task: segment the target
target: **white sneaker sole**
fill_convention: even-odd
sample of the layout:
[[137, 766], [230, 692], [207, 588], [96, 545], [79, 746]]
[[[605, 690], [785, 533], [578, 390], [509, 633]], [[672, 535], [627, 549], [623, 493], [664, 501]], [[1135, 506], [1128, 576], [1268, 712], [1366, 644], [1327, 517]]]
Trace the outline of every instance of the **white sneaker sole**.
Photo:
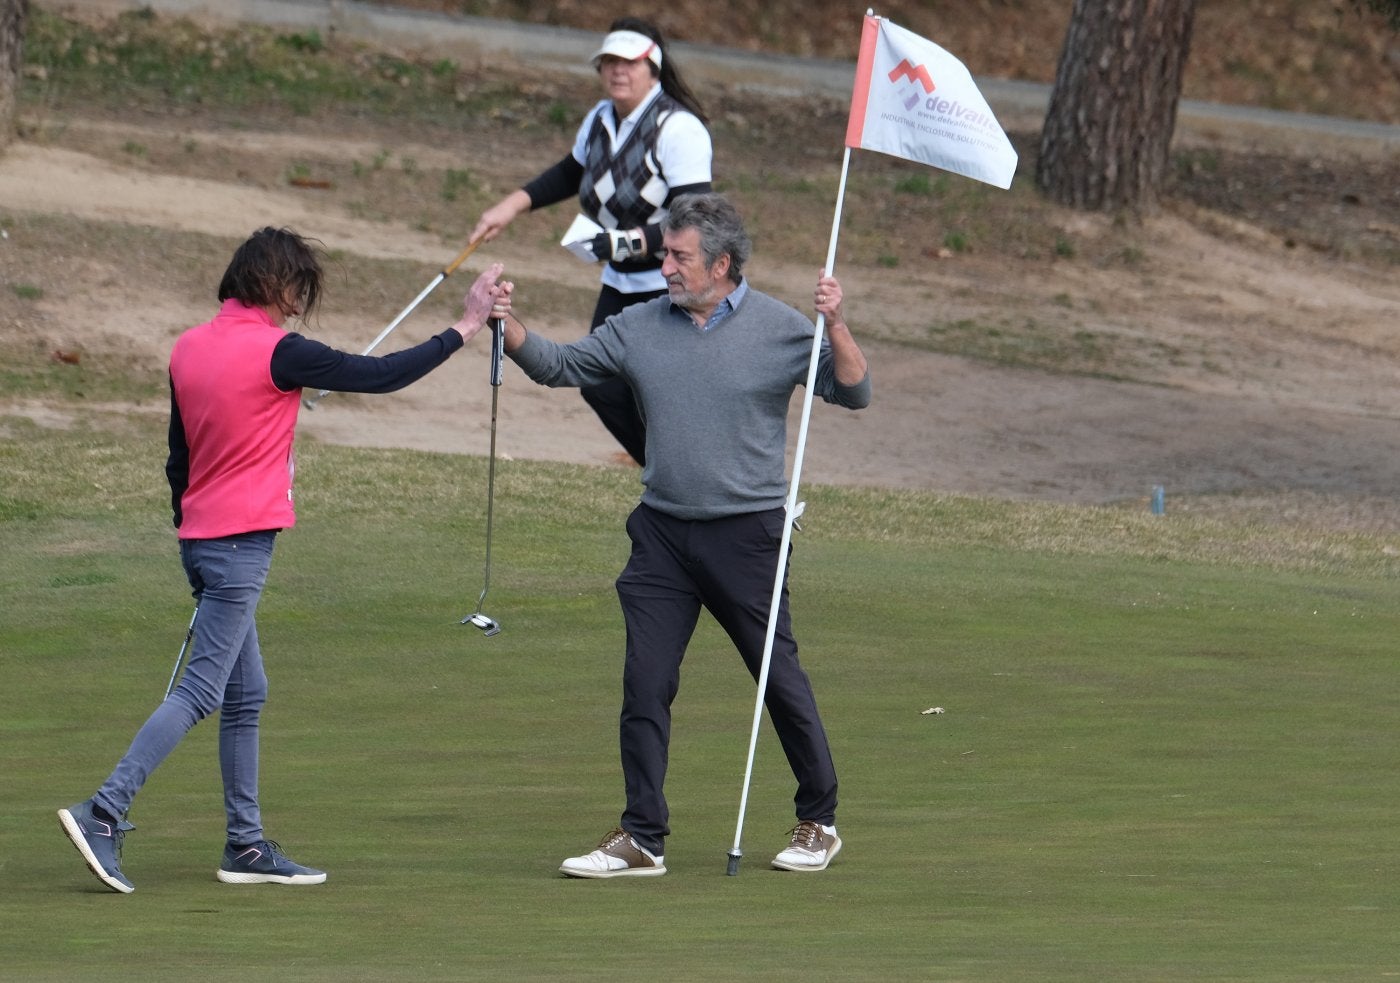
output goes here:
[[630, 867], [611, 870], [601, 870], [593, 868], [579, 868], [571, 867], [566, 864], [560, 866], [559, 872], [567, 876], [576, 878], [597, 879], [605, 879], [619, 877], [644, 877], [665, 875], [666, 871], [665, 865], [642, 868], [634, 868]]
[[325, 872], [312, 875], [287, 875], [289, 876], [231, 872], [220, 869], [215, 873], [219, 881], [229, 884], [260, 884], [269, 883], [285, 885], [305, 886], [323, 884], [327, 879]]
[[108, 888], [120, 893], [132, 893], [135, 888], [115, 879], [108, 875], [88, 844], [76, 819], [67, 808], [58, 810], [58, 815], [63, 831], [78, 850], [89, 868]]

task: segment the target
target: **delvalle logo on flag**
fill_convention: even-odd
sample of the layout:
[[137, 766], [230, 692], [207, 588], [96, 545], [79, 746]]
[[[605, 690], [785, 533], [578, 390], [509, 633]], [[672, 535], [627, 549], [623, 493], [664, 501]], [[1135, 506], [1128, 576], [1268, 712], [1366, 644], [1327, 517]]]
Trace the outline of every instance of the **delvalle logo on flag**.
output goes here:
[[882, 18], [869, 14], [865, 15], [845, 145], [850, 148], [871, 150], [934, 166], [1006, 189], [1010, 187], [1018, 157], [965, 66], [940, 46]]

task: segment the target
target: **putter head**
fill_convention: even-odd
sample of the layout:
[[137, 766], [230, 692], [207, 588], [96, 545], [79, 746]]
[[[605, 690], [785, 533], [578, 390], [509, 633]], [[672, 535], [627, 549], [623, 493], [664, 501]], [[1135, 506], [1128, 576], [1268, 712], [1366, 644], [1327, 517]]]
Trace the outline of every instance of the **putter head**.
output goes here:
[[487, 637], [500, 633], [501, 628], [499, 623], [487, 615], [477, 612], [463, 619], [461, 624], [470, 624], [481, 629]]

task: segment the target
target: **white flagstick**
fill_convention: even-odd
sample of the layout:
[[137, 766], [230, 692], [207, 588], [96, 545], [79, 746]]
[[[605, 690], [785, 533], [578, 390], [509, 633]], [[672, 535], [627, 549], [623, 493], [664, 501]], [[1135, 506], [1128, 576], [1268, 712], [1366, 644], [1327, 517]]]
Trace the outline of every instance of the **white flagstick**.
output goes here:
[[[728, 856], [727, 875], [736, 877], [742, 855], [741, 841], [757, 741], [764, 704], [793, 524], [796, 514], [798, 493], [821, 345], [824, 336], [825, 316], [818, 313], [805, 389], [801, 419], [785, 516], [759, 678], [757, 682], [757, 694], [734, 841]], [[825, 266], [827, 276], [834, 274], [835, 256], [851, 152], [848, 146], [844, 153], [837, 198]]]

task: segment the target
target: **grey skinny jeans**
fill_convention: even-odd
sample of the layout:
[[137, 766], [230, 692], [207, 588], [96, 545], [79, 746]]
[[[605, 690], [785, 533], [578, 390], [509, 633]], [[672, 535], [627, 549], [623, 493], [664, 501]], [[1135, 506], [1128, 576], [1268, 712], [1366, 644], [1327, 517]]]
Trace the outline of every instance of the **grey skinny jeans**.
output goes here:
[[149, 777], [198, 721], [220, 710], [219, 756], [223, 783], [229, 842], [241, 846], [264, 838], [258, 800], [259, 718], [268, 691], [255, 624], [255, 613], [269, 570], [277, 531], [262, 531], [209, 540], [181, 540], [181, 558], [199, 608], [185, 672], [170, 697], [160, 704], [137, 733], [129, 749], [94, 798], [100, 806], [116, 817], [125, 816], [133, 799]]

